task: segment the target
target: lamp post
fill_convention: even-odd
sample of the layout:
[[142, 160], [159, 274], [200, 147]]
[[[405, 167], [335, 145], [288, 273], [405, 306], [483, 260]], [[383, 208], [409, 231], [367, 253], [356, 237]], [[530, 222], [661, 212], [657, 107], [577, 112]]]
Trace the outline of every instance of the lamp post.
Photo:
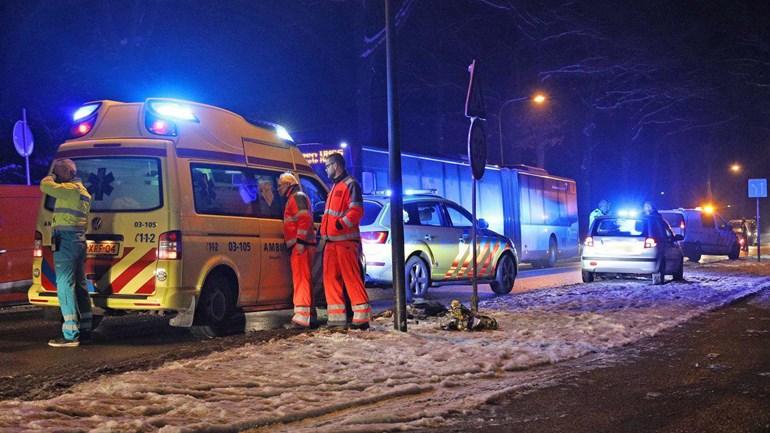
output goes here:
[[506, 101], [500, 106], [498, 113], [498, 130], [500, 154], [500, 166], [504, 166], [504, 157], [502, 129], [502, 113], [505, 107], [512, 103], [516, 102], [520, 102], [530, 100], [534, 104], [539, 105], [543, 105], [547, 100], [547, 96], [542, 93], [537, 93], [531, 96], [513, 98]]

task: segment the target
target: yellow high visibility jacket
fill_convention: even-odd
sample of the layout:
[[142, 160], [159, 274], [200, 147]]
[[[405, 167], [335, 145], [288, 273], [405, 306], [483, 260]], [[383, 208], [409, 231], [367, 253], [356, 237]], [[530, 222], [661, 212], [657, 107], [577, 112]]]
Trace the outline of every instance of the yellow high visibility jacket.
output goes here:
[[69, 182], [65, 182], [59, 183], [55, 182], [52, 176], [48, 176], [42, 179], [40, 187], [42, 192], [55, 198], [55, 205], [52, 226], [54, 230], [67, 231], [85, 231], [87, 224], [87, 219], [91, 204], [91, 195], [79, 179], [75, 179]]

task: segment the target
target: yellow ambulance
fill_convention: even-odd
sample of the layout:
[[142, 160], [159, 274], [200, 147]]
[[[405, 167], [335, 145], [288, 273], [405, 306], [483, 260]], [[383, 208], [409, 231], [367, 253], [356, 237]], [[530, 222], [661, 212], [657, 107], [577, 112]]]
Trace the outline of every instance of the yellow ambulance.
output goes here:
[[[104, 100], [85, 104], [75, 112], [69, 138], [60, 146], [54, 159], [70, 158], [76, 162], [79, 176], [93, 197], [88, 219], [86, 277], [93, 304], [107, 314], [123, 309], [178, 313], [170, 320], [172, 326], [192, 327], [196, 334], [214, 336], [227, 332], [237, 312], [291, 308], [292, 298], [291, 273], [282, 230], [283, 198], [277, 193], [277, 178], [284, 171], [294, 171], [314, 205], [325, 201], [327, 190], [280, 124], [251, 123], [239, 115], [217, 107], [171, 99], [150, 99], [136, 104]], [[32, 285], [27, 294], [30, 304], [58, 308], [51, 241], [54, 198], [43, 197], [36, 227]]]

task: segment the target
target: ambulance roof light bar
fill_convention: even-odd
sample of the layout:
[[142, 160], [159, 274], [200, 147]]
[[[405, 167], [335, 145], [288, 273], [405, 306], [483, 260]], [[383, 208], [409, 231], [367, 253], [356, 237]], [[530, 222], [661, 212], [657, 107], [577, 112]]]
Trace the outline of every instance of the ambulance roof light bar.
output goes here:
[[84, 119], [89, 117], [97, 111], [101, 104], [99, 101], [95, 103], [89, 103], [82, 106], [75, 111], [73, 115], [73, 122], [78, 122]]
[[150, 110], [160, 117], [168, 119], [198, 122], [200, 121], [189, 106], [172, 101], [160, 100], [148, 100], [147, 103]]

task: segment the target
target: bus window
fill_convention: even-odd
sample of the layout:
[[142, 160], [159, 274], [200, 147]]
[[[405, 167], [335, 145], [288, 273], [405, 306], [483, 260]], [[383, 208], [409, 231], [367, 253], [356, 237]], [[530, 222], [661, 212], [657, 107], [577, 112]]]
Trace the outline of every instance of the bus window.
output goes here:
[[529, 183], [530, 220], [530, 224], [543, 224], [544, 222], [545, 210], [543, 204], [543, 178], [531, 177], [530, 176]]
[[519, 210], [520, 224], [530, 224], [530, 212], [529, 189], [529, 176], [519, 176]]
[[544, 200], [544, 223], [550, 225], [558, 224], [559, 220], [559, 189], [560, 187], [559, 182], [549, 179], [545, 179]]

